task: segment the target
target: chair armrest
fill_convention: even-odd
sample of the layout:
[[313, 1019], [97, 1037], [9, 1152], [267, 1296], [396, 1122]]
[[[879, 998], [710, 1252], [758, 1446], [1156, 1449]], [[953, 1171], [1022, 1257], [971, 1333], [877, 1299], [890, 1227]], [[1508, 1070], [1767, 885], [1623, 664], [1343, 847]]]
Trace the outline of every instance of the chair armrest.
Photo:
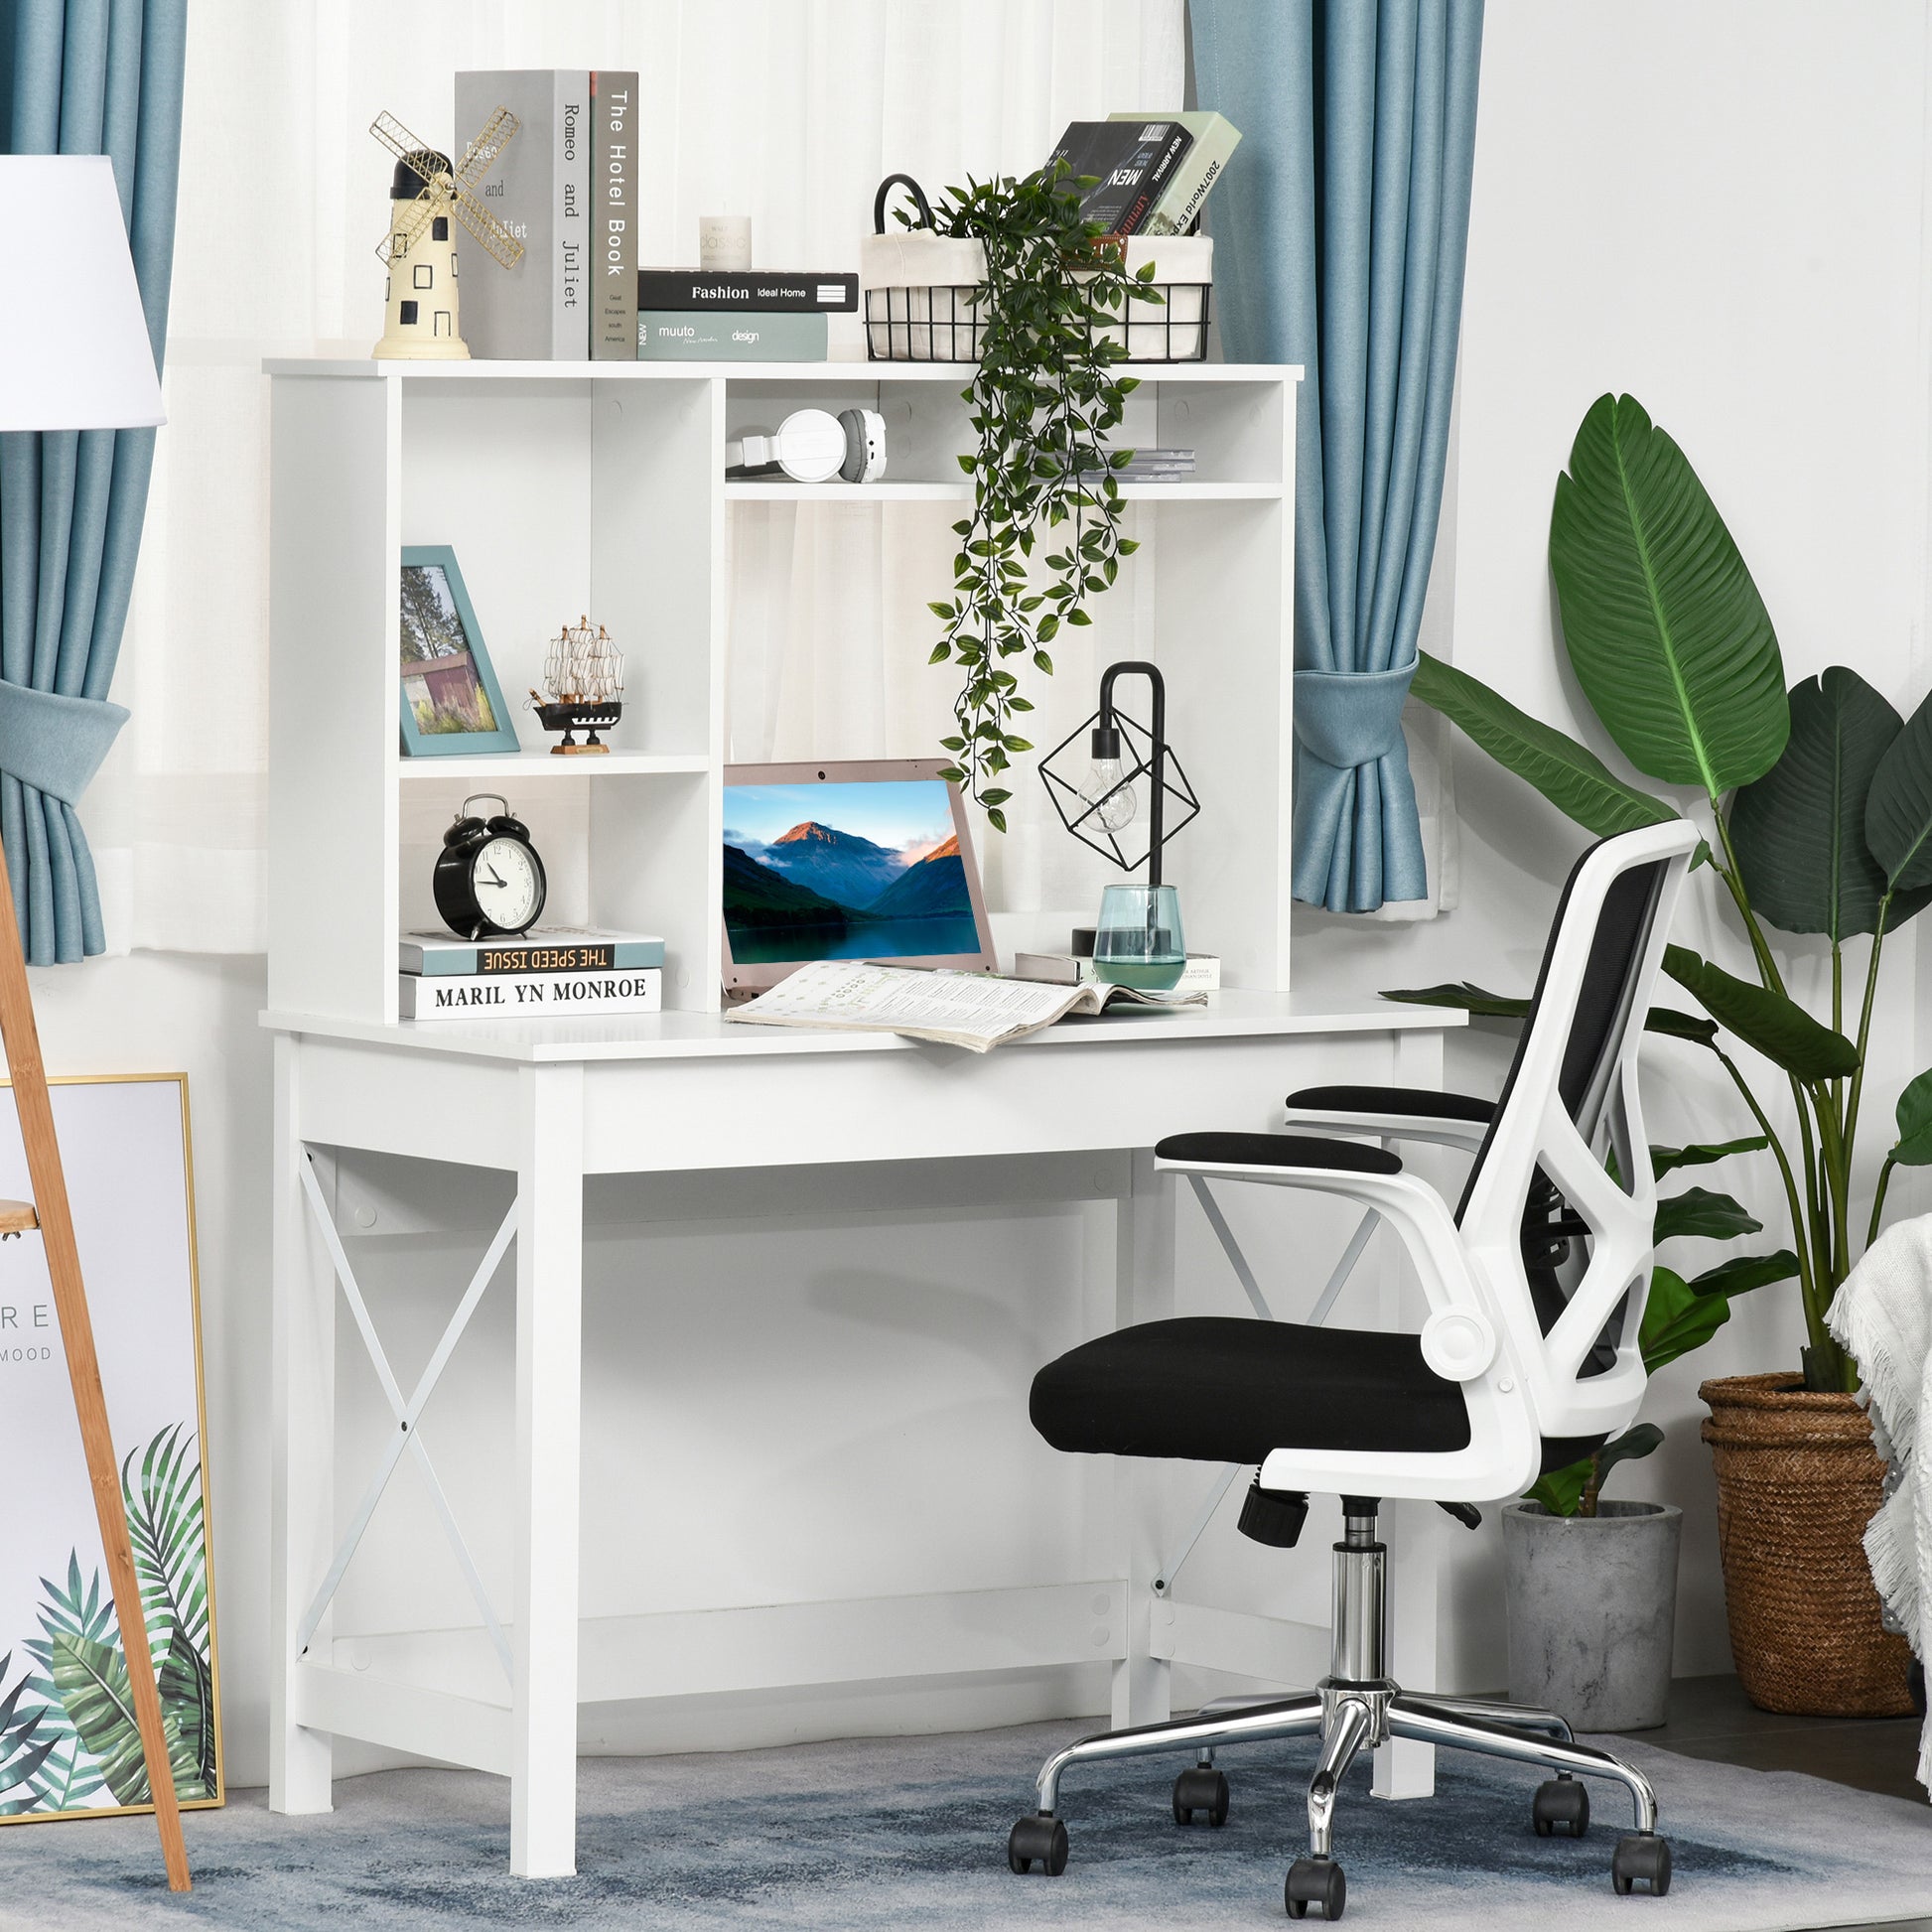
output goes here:
[[1403, 1171], [1400, 1159], [1385, 1150], [1348, 1140], [1326, 1139], [1295, 1134], [1205, 1131], [1170, 1136], [1155, 1146], [1156, 1158], [1164, 1163], [1216, 1169], [1257, 1167], [1308, 1170], [1330, 1170], [1353, 1173], [1396, 1174]]
[[1495, 1115], [1496, 1103], [1471, 1096], [1427, 1089], [1345, 1085], [1307, 1088], [1287, 1096], [1286, 1122], [1292, 1129], [1326, 1134], [1351, 1134], [1434, 1143], [1471, 1151], [1479, 1148]]

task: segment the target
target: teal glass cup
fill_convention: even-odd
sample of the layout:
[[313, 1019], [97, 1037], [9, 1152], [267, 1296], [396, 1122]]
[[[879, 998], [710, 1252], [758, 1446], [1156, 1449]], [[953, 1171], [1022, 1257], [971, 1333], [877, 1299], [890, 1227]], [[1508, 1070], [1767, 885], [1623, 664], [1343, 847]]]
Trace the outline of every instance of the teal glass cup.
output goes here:
[[1124, 884], [1104, 887], [1095, 940], [1094, 967], [1096, 980], [1147, 990], [1171, 990], [1178, 983], [1185, 966], [1185, 951], [1176, 890], [1173, 887]]

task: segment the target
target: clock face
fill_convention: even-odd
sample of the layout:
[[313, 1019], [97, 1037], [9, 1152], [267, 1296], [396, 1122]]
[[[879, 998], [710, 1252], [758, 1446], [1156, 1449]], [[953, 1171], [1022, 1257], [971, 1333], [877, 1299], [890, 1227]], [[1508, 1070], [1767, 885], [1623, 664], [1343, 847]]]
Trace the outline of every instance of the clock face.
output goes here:
[[543, 889], [537, 865], [528, 847], [517, 839], [500, 836], [489, 839], [477, 851], [472, 863], [472, 890], [481, 914], [493, 926], [508, 932], [520, 931], [532, 923], [542, 908]]

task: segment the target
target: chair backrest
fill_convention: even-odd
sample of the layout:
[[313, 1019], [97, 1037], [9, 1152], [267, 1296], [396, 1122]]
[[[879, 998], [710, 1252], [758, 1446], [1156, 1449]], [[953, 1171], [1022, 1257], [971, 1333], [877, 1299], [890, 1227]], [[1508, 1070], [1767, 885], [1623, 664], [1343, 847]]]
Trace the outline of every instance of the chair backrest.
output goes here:
[[[1538, 1426], [1546, 1439], [1590, 1438], [1626, 1427], [1643, 1392], [1644, 1372], [1637, 1340], [1652, 1260], [1656, 1192], [1638, 1096], [1638, 1048], [1675, 902], [1699, 836], [1691, 823], [1680, 821], [1612, 836], [1586, 852], [1565, 888], [1514, 1062], [1457, 1210], [1466, 1250], [1490, 1289], [1524, 1373]], [[1543, 1209], [1536, 1202], [1562, 1209], [1551, 1251], [1572, 1257], [1562, 1272], [1538, 1266], [1526, 1252]]]

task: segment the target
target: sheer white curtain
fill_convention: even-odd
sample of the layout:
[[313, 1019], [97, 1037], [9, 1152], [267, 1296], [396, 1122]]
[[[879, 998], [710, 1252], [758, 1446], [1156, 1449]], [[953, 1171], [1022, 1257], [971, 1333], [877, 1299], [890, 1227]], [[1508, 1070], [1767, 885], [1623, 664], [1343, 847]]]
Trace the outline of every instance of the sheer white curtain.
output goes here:
[[[640, 72], [648, 170], [640, 244], [645, 261], [692, 260], [699, 212], [750, 212], [758, 259], [773, 265], [852, 265], [879, 179], [905, 170], [931, 187], [1037, 165], [1064, 122], [1124, 107], [1178, 106], [1184, 65], [1182, 0], [199, 0], [192, 14], [167, 397], [171, 427], [162, 437], [136, 594], [115, 694], [134, 714], [82, 809], [99, 863], [110, 946], [245, 952], [263, 945], [267, 535], [265, 353], [364, 353], [379, 331], [387, 161], [365, 130], [384, 106], [428, 139], [450, 137], [451, 73], [462, 67], [615, 66]], [[927, 755], [945, 724], [949, 686], [923, 663], [935, 628], [925, 602], [946, 594], [952, 543], [942, 509], [741, 505], [734, 513], [732, 743], [735, 757]], [[1041, 835], [1030, 773], [1014, 834], [987, 864], [995, 899], [1021, 907], [1092, 900], [1071, 841]], [[1036, 741], [1048, 745], [1092, 705], [1091, 657], [1139, 640], [1154, 557], [1141, 553], [1087, 651], [1062, 650]]]

